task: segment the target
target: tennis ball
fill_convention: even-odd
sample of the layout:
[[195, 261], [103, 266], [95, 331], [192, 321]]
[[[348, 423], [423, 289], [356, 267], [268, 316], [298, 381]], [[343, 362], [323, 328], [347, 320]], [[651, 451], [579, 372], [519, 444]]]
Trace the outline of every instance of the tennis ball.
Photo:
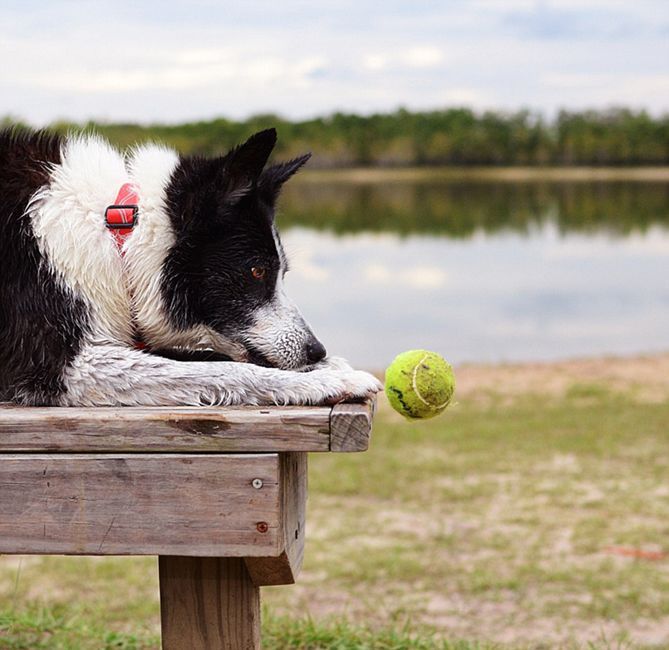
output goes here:
[[385, 391], [391, 405], [397, 412], [410, 419], [424, 419], [434, 417], [443, 411], [450, 404], [455, 388], [455, 379], [452, 368], [439, 354], [424, 350], [411, 350], [399, 354], [388, 367], [385, 376]]

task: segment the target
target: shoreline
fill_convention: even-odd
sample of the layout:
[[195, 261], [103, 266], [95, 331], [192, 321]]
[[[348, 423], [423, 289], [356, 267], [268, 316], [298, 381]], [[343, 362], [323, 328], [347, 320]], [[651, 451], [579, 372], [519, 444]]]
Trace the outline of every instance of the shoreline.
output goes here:
[[458, 393], [460, 398], [512, 400], [524, 395], [539, 395], [554, 398], [561, 398], [574, 391], [583, 393], [607, 390], [623, 395], [628, 395], [638, 401], [647, 402], [661, 402], [669, 399], [669, 351], [624, 356], [609, 355], [552, 361], [502, 363], [498, 364], [479, 364], [467, 363], [455, 366]]
[[440, 181], [449, 182], [467, 181], [478, 182], [608, 182], [617, 181], [640, 182], [669, 182], [669, 166], [611, 167], [544, 167], [530, 166], [508, 167], [475, 166], [470, 167], [361, 167], [332, 169], [305, 169], [295, 180], [295, 184], [308, 183], [333, 182], [367, 184], [390, 182]]

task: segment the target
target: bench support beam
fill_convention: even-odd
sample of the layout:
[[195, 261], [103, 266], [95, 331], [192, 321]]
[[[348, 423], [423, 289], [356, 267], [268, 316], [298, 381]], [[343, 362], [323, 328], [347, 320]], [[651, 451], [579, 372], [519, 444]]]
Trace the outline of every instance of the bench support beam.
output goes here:
[[258, 586], [294, 584], [300, 572], [304, 555], [307, 488], [307, 454], [303, 452], [280, 453], [281, 535], [282, 552], [278, 555], [263, 557], [246, 557], [246, 566], [254, 583]]
[[259, 588], [252, 583], [243, 558], [216, 558], [169, 556], [159, 556], [162, 644], [163, 650], [255, 650], [260, 648], [260, 607]]

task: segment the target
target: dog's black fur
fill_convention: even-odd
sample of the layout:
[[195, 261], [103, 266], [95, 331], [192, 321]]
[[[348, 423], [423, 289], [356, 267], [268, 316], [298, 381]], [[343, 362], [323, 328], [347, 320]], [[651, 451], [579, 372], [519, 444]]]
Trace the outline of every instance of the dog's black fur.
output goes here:
[[[254, 135], [241, 147], [234, 148], [226, 157], [211, 160], [197, 157], [182, 158], [172, 177], [167, 192], [169, 216], [179, 240], [166, 261], [162, 289], [165, 302], [170, 305], [169, 315], [175, 327], [188, 328], [204, 323], [227, 336], [251, 322], [252, 316], [259, 305], [272, 300], [283, 252], [273, 233], [274, 205], [282, 184], [309, 159], [310, 153], [289, 162], [263, 169], [276, 142], [276, 130], [270, 129]], [[260, 282], [247, 272], [252, 266], [265, 269], [265, 276]], [[254, 361], [266, 363], [260, 354], [254, 352]], [[324, 349], [320, 357], [310, 359], [313, 363], [326, 355]]]
[[60, 164], [61, 138], [43, 131], [9, 130], [0, 131], [0, 250], [0, 399], [13, 400], [30, 394], [34, 403], [50, 404], [63, 392], [62, 371], [77, 355], [87, 327], [87, 311], [83, 302], [66, 289], [43, 262], [26, 210], [31, 197], [49, 181], [50, 165]]

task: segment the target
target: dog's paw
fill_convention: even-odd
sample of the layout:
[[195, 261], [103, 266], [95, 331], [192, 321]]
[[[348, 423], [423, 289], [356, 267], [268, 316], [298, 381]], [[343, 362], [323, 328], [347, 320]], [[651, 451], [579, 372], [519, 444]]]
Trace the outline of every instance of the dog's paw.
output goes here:
[[334, 404], [346, 400], [364, 400], [372, 397], [384, 387], [376, 377], [367, 372], [354, 370], [347, 365], [341, 369], [318, 369], [304, 375], [305, 381], [304, 386], [305, 394], [299, 396], [305, 400], [301, 403], [316, 404]]
[[372, 397], [377, 393], [383, 389], [383, 384], [372, 374], [364, 371], [352, 370], [349, 365], [348, 369], [340, 371], [343, 375], [346, 386], [346, 396], [342, 399], [366, 399]]

